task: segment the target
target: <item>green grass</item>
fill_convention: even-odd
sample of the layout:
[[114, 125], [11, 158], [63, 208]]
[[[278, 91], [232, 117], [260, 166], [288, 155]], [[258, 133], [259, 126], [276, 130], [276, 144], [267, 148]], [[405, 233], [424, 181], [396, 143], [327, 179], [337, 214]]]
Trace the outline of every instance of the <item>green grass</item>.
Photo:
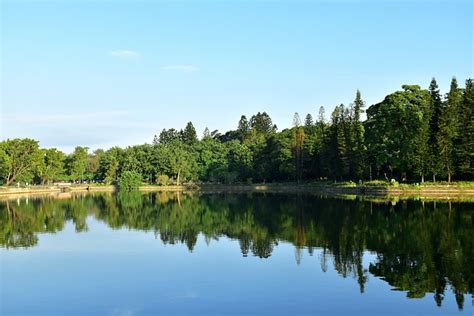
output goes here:
[[352, 181], [343, 181], [345, 182], [341, 182], [333, 183], [332, 186], [339, 187], [350, 188], [354, 188], [358, 187], [358, 184]]

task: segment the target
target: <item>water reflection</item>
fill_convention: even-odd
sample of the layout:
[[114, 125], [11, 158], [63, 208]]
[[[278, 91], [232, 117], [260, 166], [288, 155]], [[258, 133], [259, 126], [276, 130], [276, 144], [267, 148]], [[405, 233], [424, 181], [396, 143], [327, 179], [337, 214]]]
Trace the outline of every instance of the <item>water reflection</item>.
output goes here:
[[[395, 289], [406, 291], [409, 298], [419, 298], [433, 292], [436, 304], [441, 306], [446, 293], [453, 293], [461, 310], [464, 304], [464, 294], [472, 294], [474, 286], [473, 260], [474, 256], [473, 227], [474, 203], [424, 202], [411, 200], [392, 203], [315, 197], [306, 195], [262, 194], [194, 194], [160, 193], [141, 194], [137, 192], [132, 193], [79, 195], [4, 201], [0, 202], [0, 245], [5, 248], [34, 247], [38, 242], [38, 233], [54, 233], [62, 230], [68, 220], [73, 223], [77, 232], [87, 232], [87, 217], [91, 216], [115, 229], [124, 228], [151, 231], [165, 244], [183, 243], [192, 252], [201, 233], [207, 241], [224, 236], [239, 240], [242, 256], [254, 255], [264, 259], [270, 257], [274, 248], [283, 240], [295, 245], [295, 260], [299, 265], [305, 252], [312, 256], [316, 247], [322, 249], [321, 268], [325, 271], [331, 262], [338, 273], [343, 277], [351, 276], [357, 281], [362, 294], [369, 274], [383, 279]], [[376, 260], [369, 265], [368, 272], [362, 265], [363, 253], [368, 250], [376, 252]]]

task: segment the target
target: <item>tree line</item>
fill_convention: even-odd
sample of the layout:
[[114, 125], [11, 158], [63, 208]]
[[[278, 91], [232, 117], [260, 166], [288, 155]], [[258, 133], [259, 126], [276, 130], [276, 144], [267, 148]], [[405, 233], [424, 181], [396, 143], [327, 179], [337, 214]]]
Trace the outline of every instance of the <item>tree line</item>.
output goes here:
[[190, 121], [183, 130], [163, 129], [150, 144], [136, 145], [125, 148], [113, 147], [107, 150], [98, 149], [92, 152], [86, 147], [78, 146], [69, 156], [55, 148], [40, 148], [37, 140], [29, 139], [8, 139], [0, 142], [0, 181], [6, 185], [21, 182], [48, 184], [57, 181], [89, 181], [118, 184], [123, 174], [130, 178], [140, 178], [144, 182], [165, 185], [193, 181], [221, 183], [237, 183], [327, 180], [337, 181], [350, 180], [354, 181], [375, 179], [424, 182], [427, 177], [433, 180], [474, 180], [474, 81], [467, 78], [464, 89], [459, 87], [456, 78], [452, 79], [449, 92], [442, 96], [434, 77], [426, 90], [417, 85], [403, 85], [401, 90], [387, 95], [384, 100], [367, 108], [366, 119], [362, 120], [365, 104], [358, 90], [353, 102], [347, 106], [343, 104], [336, 106], [328, 121], [325, 116], [325, 108], [321, 107], [315, 120], [309, 113], [303, 119], [295, 112], [292, 127], [280, 131], [266, 112], [260, 112], [248, 118], [242, 114], [236, 129], [222, 134], [218, 130], [210, 131], [207, 127], [199, 140], [196, 130]]

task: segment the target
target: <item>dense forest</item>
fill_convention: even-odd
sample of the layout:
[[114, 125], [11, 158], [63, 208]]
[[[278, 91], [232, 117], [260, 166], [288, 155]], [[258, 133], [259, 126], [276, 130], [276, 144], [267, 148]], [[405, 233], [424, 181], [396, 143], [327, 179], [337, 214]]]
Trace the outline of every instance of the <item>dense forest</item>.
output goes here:
[[[461, 310], [464, 304], [464, 294], [473, 292], [473, 266], [469, 263], [473, 256], [473, 211], [472, 203], [405, 201], [385, 203], [362, 200], [349, 200], [326, 198], [316, 198], [310, 195], [258, 194], [197, 195], [199, 194], [119, 192], [119, 194], [99, 193], [91, 195], [72, 195], [71, 199], [60, 200], [53, 198], [0, 202], [0, 246], [11, 248], [37, 246], [39, 233], [63, 231], [67, 222], [72, 222], [77, 232], [88, 231], [88, 215], [115, 229], [123, 228], [152, 232], [163, 244], [184, 244], [192, 253], [201, 235], [208, 244], [224, 237], [239, 240], [241, 255], [269, 258], [280, 242], [288, 242], [294, 245], [296, 265], [303, 260], [311, 260], [315, 266], [326, 271], [331, 264], [342, 277], [352, 277], [359, 283], [360, 293], [364, 292], [366, 282], [372, 277], [380, 278], [398, 290], [406, 291], [409, 298], [420, 298], [431, 292], [437, 305], [441, 306], [445, 297], [451, 292]], [[376, 258], [367, 266], [363, 265], [364, 254], [367, 250], [376, 253]]]
[[389, 94], [379, 103], [372, 105], [366, 109], [366, 120], [362, 120], [365, 104], [358, 90], [350, 106], [342, 104], [337, 106], [326, 120], [324, 106], [320, 108], [316, 118], [309, 114], [302, 118], [295, 112], [292, 128], [279, 131], [266, 112], [254, 114], [249, 118], [242, 114], [236, 129], [224, 133], [206, 128], [200, 140], [192, 123], [188, 123], [183, 130], [164, 129], [154, 137], [152, 144], [137, 145], [124, 148], [114, 147], [107, 150], [98, 149], [91, 153], [87, 147], [77, 147], [69, 156], [55, 148], [42, 149], [34, 139], [8, 139], [0, 142], [0, 180], [2, 184], [25, 183], [48, 184], [56, 181], [93, 182], [117, 184], [122, 177], [135, 177], [144, 182], [165, 185], [187, 182], [237, 183], [326, 180], [337, 181], [350, 180], [354, 181], [379, 179], [415, 182], [446, 180], [474, 180], [474, 79], [466, 79], [465, 88], [461, 88], [453, 77], [448, 94], [442, 95], [434, 78], [426, 91], [417, 85], [403, 85], [402, 90]]

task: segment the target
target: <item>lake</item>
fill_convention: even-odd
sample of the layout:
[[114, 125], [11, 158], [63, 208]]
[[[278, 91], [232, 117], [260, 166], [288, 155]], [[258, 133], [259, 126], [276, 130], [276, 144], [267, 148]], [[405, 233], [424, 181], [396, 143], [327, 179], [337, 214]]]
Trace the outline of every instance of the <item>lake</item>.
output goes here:
[[1, 258], [0, 293], [0, 315], [6, 315], [231, 315], [454, 315], [473, 315], [474, 261], [474, 202], [425, 202], [418, 200], [394, 200], [348, 197], [343, 198], [325, 197], [306, 194], [257, 194], [145, 193], [126, 193], [62, 194], [55, 196], [21, 198], [0, 201], [0, 254]]

